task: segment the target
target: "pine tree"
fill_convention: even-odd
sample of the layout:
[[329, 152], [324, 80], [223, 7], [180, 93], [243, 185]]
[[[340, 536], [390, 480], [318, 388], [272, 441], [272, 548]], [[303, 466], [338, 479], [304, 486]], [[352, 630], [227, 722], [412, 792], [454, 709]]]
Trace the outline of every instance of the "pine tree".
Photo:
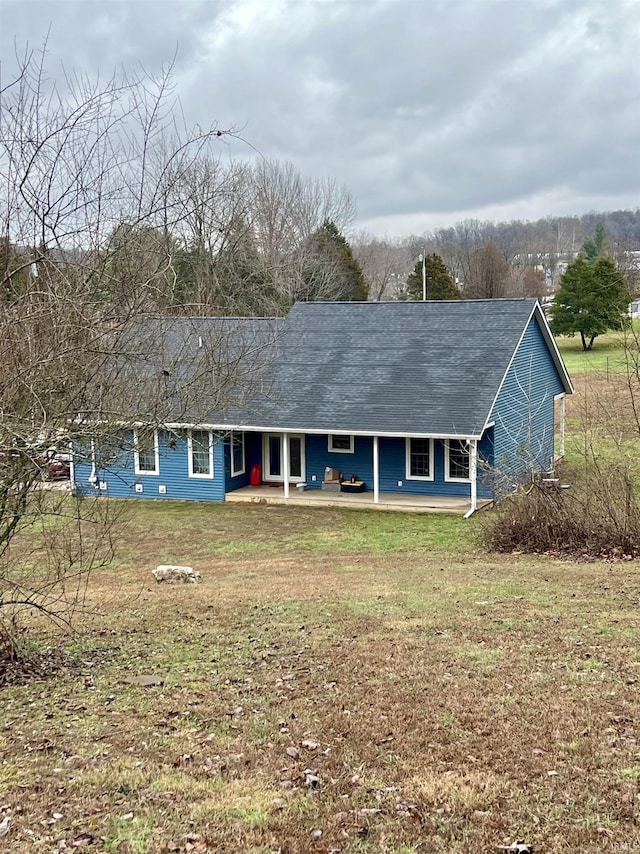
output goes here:
[[622, 274], [611, 257], [600, 257], [590, 264], [581, 254], [567, 269], [561, 279], [560, 288], [551, 309], [551, 328], [555, 335], [572, 335], [580, 333], [583, 351], [591, 350], [596, 337], [611, 329], [622, 329], [626, 323], [628, 307], [631, 298]]
[[[424, 261], [426, 284], [426, 300], [447, 300], [462, 299], [462, 294], [455, 284], [441, 257], [435, 253], [424, 256]], [[406, 283], [406, 290], [408, 298], [412, 300], [423, 300], [423, 261], [419, 260], [408, 277]]]
[[[333, 221], [327, 220], [312, 237], [313, 250], [309, 265], [308, 282], [309, 299], [313, 299], [317, 296], [343, 301], [364, 301], [368, 299], [369, 290], [360, 266], [347, 241]], [[314, 287], [314, 282], [323, 284]]]
[[28, 252], [20, 252], [10, 244], [6, 237], [0, 237], [0, 301], [10, 303], [21, 296], [25, 290], [31, 277], [31, 264]]
[[593, 237], [586, 237], [583, 243], [582, 249], [586, 262], [592, 265], [600, 257], [604, 255], [606, 240], [606, 232], [603, 224], [599, 223], [595, 229]]

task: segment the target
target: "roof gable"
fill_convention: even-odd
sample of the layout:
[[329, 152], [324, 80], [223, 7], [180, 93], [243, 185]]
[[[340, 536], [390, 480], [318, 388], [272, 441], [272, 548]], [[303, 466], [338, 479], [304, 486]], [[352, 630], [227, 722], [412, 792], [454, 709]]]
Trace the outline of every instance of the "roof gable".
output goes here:
[[261, 426], [277, 429], [387, 434], [414, 434], [448, 436], [480, 436], [516, 348], [538, 303], [534, 299], [363, 303], [297, 303], [288, 316], [281, 353], [274, 364], [273, 403], [256, 414]]

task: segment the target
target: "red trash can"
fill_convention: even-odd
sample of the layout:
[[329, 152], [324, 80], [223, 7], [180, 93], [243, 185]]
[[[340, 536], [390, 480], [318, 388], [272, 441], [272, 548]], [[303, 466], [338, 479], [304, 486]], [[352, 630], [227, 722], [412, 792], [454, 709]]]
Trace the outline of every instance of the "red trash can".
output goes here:
[[251, 467], [250, 474], [250, 486], [260, 486], [262, 478], [261, 477], [261, 464], [255, 464]]

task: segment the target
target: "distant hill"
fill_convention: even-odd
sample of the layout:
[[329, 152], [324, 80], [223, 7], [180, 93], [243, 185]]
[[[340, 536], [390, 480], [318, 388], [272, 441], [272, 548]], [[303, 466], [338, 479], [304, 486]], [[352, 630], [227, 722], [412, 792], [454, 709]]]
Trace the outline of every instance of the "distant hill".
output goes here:
[[395, 240], [386, 240], [365, 235], [356, 236], [351, 242], [356, 256], [363, 267], [374, 298], [393, 298], [400, 293], [421, 252], [438, 253], [456, 282], [462, 286], [472, 281], [475, 253], [490, 243], [496, 245], [513, 271], [508, 289], [510, 295], [539, 296], [555, 287], [567, 265], [580, 250], [586, 238], [593, 235], [598, 224], [604, 224], [607, 240], [607, 251], [626, 272], [630, 288], [635, 293], [640, 293], [640, 209], [604, 212], [591, 212], [580, 216], [560, 217], [550, 216], [533, 221], [514, 220], [507, 222], [464, 220], [450, 227], [437, 229], [423, 235], [411, 235]]

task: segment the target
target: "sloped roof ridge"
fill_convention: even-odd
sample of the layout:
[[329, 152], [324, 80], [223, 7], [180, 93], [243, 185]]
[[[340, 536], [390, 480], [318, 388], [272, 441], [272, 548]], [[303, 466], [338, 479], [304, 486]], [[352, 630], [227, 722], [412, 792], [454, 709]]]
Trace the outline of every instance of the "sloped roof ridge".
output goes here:
[[284, 320], [286, 316], [272, 315], [265, 316], [255, 315], [172, 315], [163, 314], [151, 315], [146, 314], [137, 316], [132, 319], [140, 321], [151, 320], [160, 320], [172, 322], [187, 321], [226, 320]]
[[434, 300], [401, 300], [397, 299], [353, 301], [341, 300], [306, 301], [297, 301], [292, 307], [309, 305], [318, 306], [338, 305], [347, 307], [348, 306], [365, 305], [369, 306], [390, 305], [406, 306], [429, 305], [444, 303], [455, 305], [467, 304], [471, 303], [475, 304], [491, 302], [492, 303], [505, 303], [509, 302], [528, 303], [532, 304], [539, 300], [535, 297], [494, 297], [492, 298], [466, 299]]

